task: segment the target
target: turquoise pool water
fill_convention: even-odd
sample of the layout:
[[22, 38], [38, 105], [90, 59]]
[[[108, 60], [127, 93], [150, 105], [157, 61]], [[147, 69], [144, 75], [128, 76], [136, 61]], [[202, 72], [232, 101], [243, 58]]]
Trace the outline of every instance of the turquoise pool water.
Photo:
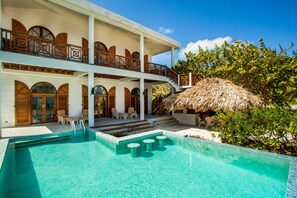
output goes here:
[[251, 153], [244, 154], [241, 150], [234, 150], [234, 147], [227, 148], [217, 145], [213, 145], [194, 139], [182, 140], [173, 140], [173, 144], [167, 142], [165, 148], [155, 147], [154, 151], [150, 153], [142, 152], [138, 158], [131, 158], [129, 154], [118, 155], [99, 142], [94, 140], [93, 136], [79, 136], [74, 139], [39, 145], [27, 147], [9, 148], [6, 157], [1, 178], [1, 197], [285, 197], [289, 167], [289, 160]]

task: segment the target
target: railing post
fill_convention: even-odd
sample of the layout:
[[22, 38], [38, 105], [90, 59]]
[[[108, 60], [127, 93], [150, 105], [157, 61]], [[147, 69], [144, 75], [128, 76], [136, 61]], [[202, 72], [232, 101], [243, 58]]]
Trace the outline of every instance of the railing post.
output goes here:
[[189, 86], [192, 87], [192, 74], [193, 73], [189, 72]]
[[178, 74], [178, 80], [177, 78], [178, 82], [178, 87], [180, 87], [180, 74]]

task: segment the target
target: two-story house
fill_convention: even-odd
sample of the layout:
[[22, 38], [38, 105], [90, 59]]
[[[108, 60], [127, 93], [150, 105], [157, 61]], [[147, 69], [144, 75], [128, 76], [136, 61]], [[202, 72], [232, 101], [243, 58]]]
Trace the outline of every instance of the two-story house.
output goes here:
[[57, 110], [64, 109], [69, 116], [80, 116], [83, 109], [88, 109], [89, 119], [89, 126], [94, 126], [94, 119], [111, 116], [111, 108], [115, 107], [118, 112], [126, 112], [128, 107], [133, 106], [140, 115], [140, 119], [144, 119], [144, 115], [152, 112], [152, 85], [159, 82], [169, 82], [174, 88], [179, 89], [181, 85], [191, 85], [191, 78], [188, 74], [184, 76], [186, 80], [169, 67], [150, 62], [153, 56], [164, 52], [171, 51], [172, 65], [174, 65], [174, 51], [181, 46], [178, 42], [128, 19], [111, 12], [85, 0], [0, 0], [1, 7], [0, 12], [1, 37], [0, 44], [1, 48], [0, 55], [1, 95], [0, 99], [1, 127], [7, 127], [51, 122], [56, 121]]

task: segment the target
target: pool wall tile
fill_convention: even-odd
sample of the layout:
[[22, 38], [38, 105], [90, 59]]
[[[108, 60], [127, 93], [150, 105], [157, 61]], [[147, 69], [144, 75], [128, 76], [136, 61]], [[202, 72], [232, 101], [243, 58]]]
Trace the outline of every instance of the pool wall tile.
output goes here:
[[2, 170], [2, 166], [4, 161], [5, 156], [9, 141], [9, 139], [0, 139], [0, 171]]

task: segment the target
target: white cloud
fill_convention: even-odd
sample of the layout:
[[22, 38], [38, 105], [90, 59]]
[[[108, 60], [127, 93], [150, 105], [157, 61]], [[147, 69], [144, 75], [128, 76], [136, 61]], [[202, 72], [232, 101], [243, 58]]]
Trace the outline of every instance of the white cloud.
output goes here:
[[228, 36], [224, 37], [219, 37], [212, 40], [204, 39], [206, 40], [199, 40], [195, 42], [196, 43], [191, 42], [186, 45], [186, 47], [182, 48], [180, 52], [179, 53], [179, 59], [181, 59], [185, 60], [186, 58], [185, 53], [191, 52], [195, 54], [198, 54], [198, 46], [205, 50], [206, 49], [210, 50], [214, 49], [216, 45], [219, 46], [223, 45], [224, 41], [227, 41], [229, 44], [232, 40], [232, 38]]
[[159, 28], [159, 32], [163, 34], [170, 34], [174, 32], [174, 30], [170, 28], [166, 28], [161, 26]]

